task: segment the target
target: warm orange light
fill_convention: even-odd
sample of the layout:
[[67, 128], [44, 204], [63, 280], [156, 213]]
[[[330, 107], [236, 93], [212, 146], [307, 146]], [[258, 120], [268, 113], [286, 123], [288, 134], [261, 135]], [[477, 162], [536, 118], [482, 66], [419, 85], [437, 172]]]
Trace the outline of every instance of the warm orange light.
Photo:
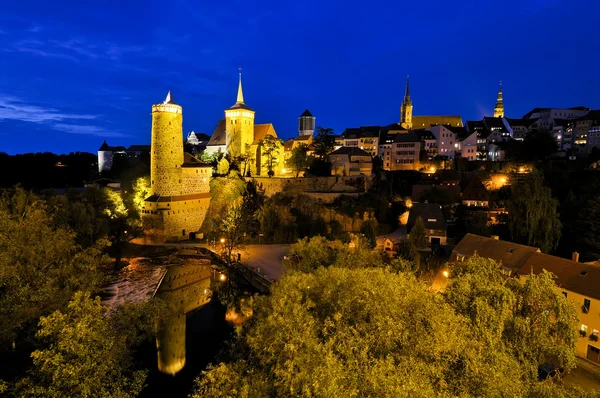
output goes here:
[[221, 273], [219, 277], [220, 282], [221, 281], [225, 281], [226, 279], [226, 275], [222, 273]]
[[507, 180], [505, 177], [502, 177], [500, 180], [502, 184], [505, 184]]
[[443, 276], [447, 278], [449, 277], [449, 273], [446, 269], [444, 272], [443, 270]]
[[221, 238], [220, 241], [220, 243], [223, 243], [221, 244], [225, 243], [225, 239], [223, 238]]

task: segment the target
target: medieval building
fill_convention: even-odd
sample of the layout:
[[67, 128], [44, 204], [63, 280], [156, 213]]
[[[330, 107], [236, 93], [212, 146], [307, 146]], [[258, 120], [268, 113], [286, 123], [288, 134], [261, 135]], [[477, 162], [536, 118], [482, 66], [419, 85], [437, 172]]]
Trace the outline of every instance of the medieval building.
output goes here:
[[164, 102], [152, 106], [151, 169], [151, 195], [145, 199], [142, 215], [143, 227], [146, 234], [154, 241], [181, 240], [195, 237], [196, 232], [200, 230], [210, 203], [209, 182], [212, 175], [212, 167], [198, 160], [183, 150], [182, 107], [174, 102], [173, 98], [169, 92]]
[[502, 86], [502, 82], [500, 82], [500, 88], [498, 93], [497, 102], [494, 109], [494, 117], [497, 118], [503, 118], [505, 113], [504, 110], [503, 97]]
[[[277, 137], [273, 124], [255, 124], [255, 111], [245, 104], [242, 87], [241, 71], [239, 77], [237, 99], [235, 104], [225, 111], [225, 118], [219, 121], [204, 152], [210, 155], [219, 152], [229, 154], [232, 158], [243, 158], [247, 164], [246, 170], [253, 176], [267, 176], [268, 168], [272, 169], [275, 175], [280, 175], [283, 169], [284, 153], [283, 144]], [[270, 140], [269, 136], [274, 139], [276, 148], [271, 153], [265, 142]]]

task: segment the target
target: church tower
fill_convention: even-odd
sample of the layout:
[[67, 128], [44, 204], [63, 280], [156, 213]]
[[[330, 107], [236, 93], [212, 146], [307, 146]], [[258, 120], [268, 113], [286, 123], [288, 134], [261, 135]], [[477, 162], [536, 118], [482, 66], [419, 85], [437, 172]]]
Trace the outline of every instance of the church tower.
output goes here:
[[169, 91], [164, 102], [160, 104], [152, 105], [151, 159], [151, 190], [152, 194], [160, 196], [173, 196], [182, 195], [181, 170], [181, 166], [184, 160], [183, 149], [182, 120], [182, 107], [175, 103], [170, 91]]
[[406, 87], [404, 99], [401, 106], [400, 113], [400, 124], [403, 128], [408, 129], [412, 129], [412, 119], [413, 107], [409, 92], [409, 79], [407, 75]]
[[298, 128], [300, 136], [312, 136], [314, 132], [315, 128], [315, 121], [316, 119], [307, 108], [301, 115], [298, 120]]
[[252, 145], [254, 140], [254, 122], [255, 112], [245, 105], [243, 96], [242, 85], [242, 76], [240, 67], [237, 101], [231, 108], [225, 110], [226, 134], [226, 150], [233, 157], [241, 155], [246, 152], [247, 145]]
[[500, 88], [498, 93], [497, 102], [494, 109], [494, 117], [497, 118], [503, 118], [504, 116], [503, 91], [502, 93], [502, 80], [500, 83]]

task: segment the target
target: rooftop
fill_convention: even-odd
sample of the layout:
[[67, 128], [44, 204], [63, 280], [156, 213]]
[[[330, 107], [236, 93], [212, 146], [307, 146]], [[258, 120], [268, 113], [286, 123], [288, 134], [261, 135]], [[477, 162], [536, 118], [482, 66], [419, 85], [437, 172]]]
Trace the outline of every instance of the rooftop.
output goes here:
[[367, 152], [357, 147], [341, 147], [333, 152], [332, 151], [330, 155], [340, 155], [359, 156], [366, 156], [371, 157], [371, 155]]

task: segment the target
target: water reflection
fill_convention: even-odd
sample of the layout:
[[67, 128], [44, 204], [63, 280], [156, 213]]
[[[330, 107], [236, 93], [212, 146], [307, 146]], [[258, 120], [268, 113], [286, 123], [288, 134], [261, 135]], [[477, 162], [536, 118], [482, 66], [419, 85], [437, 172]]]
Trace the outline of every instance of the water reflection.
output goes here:
[[168, 303], [171, 310], [171, 315], [158, 325], [157, 336], [158, 368], [161, 372], [174, 375], [184, 367], [186, 362], [186, 314], [210, 302], [211, 294], [210, 288], [212, 269], [209, 265], [170, 265], [157, 291], [155, 297], [163, 300]]

